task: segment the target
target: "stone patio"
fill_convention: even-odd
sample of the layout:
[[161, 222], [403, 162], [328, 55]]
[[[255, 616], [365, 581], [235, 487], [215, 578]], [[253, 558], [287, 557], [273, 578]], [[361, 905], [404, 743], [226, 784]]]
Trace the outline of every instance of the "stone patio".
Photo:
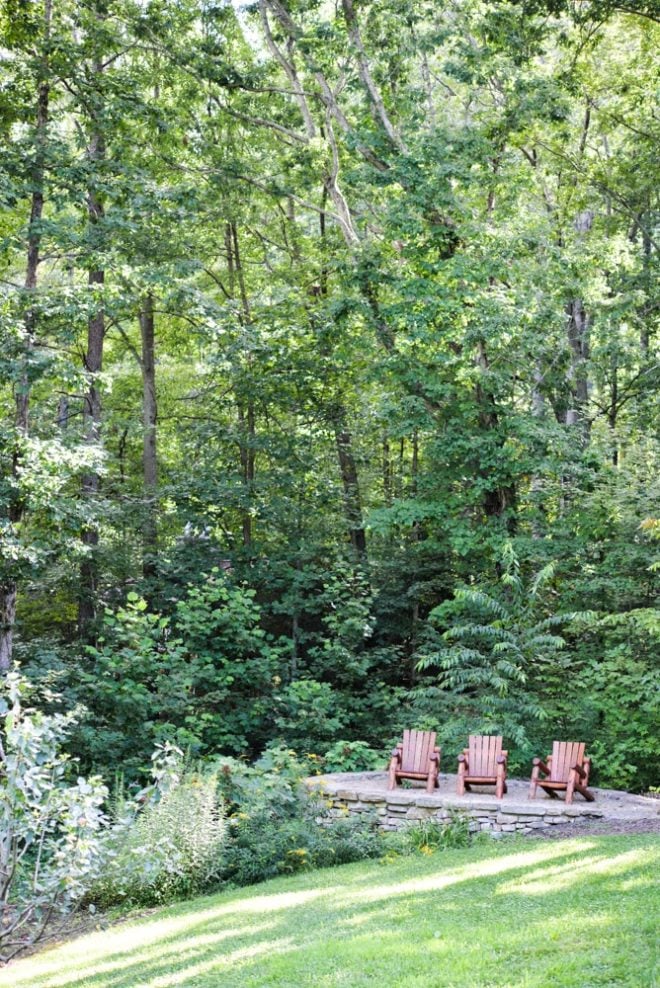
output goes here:
[[508, 779], [508, 792], [501, 801], [494, 796], [494, 788], [478, 787], [461, 797], [456, 795], [456, 775], [440, 774], [439, 787], [432, 796], [426, 792], [424, 786], [415, 784], [387, 791], [388, 776], [383, 772], [333, 774], [308, 779], [311, 788], [319, 789], [331, 805], [330, 816], [335, 817], [358, 814], [376, 814], [383, 830], [397, 830], [411, 822], [425, 819], [448, 820], [453, 811], [460, 811], [469, 817], [472, 831], [481, 830], [496, 834], [520, 832], [526, 834], [555, 826], [590, 820], [636, 821], [652, 819], [657, 820], [660, 813], [660, 800], [631, 794], [621, 791], [590, 788], [596, 799], [590, 804], [577, 793], [572, 804], [546, 796], [540, 789], [535, 800], [528, 799], [529, 780]]

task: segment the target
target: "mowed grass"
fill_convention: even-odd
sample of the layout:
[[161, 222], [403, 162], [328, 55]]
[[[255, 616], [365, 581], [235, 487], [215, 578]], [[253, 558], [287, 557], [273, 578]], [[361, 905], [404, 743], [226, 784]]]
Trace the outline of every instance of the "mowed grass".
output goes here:
[[391, 864], [369, 862], [278, 879], [255, 887], [178, 904], [69, 942], [13, 964], [0, 972], [1, 988], [167, 988], [180, 985], [198, 988], [327, 988], [373, 986], [392, 988], [590, 988], [597, 986], [653, 986], [658, 914], [657, 878], [660, 873], [660, 841], [652, 836], [579, 838], [562, 841], [491, 842], [466, 849], [400, 859]]

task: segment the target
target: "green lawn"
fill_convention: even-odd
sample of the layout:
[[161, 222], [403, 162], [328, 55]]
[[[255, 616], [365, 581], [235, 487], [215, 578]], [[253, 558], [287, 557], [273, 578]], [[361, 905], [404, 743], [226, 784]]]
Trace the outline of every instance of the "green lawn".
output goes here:
[[598, 837], [546, 842], [501, 842], [399, 860], [389, 864], [370, 862], [279, 879], [253, 888], [190, 901], [50, 949], [0, 971], [1, 988], [83, 988], [168, 988], [175, 985], [227, 988], [373, 986], [388, 988], [583, 988], [655, 985], [653, 966], [658, 913], [654, 881], [660, 872], [660, 842], [654, 837]]

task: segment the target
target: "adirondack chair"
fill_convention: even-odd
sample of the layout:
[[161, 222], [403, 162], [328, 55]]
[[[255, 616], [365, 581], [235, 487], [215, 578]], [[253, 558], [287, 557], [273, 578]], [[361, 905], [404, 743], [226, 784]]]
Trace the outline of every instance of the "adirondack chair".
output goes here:
[[507, 790], [506, 777], [508, 752], [502, 749], [502, 736], [478, 736], [470, 735], [468, 746], [458, 758], [457, 795], [464, 795], [466, 789], [470, 790], [471, 784], [486, 785], [496, 785], [496, 798], [501, 799]]
[[436, 733], [413, 730], [405, 730], [403, 736], [403, 740], [393, 749], [389, 769], [389, 781], [388, 786], [390, 790], [395, 788], [399, 779], [407, 779], [426, 780], [426, 788], [428, 792], [433, 793], [438, 784], [441, 750], [435, 743], [436, 739]]
[[539, 758], [534, 758], [529, 798], [535, 798], [538, 785], [550, 796], [558, 798], [558, 791], [565, 791], [565, 803], [572, 803], [574, 791], [579, 792], [588, 802], [596, 799], [587, 787], [592, 759], [585, 757], [585, 744], [577, 742], [564, 742], [554, 741], [552, 755], [547, 758], [545, 762]]

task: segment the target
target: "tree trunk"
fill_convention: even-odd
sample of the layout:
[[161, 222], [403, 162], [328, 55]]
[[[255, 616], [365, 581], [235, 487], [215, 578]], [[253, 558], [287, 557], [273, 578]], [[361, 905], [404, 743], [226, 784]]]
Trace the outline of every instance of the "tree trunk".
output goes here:
[[143, 574], [146, 579], [153, 578], [157, 572], [157, 497], [158, 483], [157, 460], [157, 403], [155, 369], [155, 341], [153, 299], [152, 294], [146, 294], [139, 317], [141, 340], [141, 366], [143, 390], [143, 487], [144, 509], [143, 536]]
[[[99, 444], [101, 421], [101, 397], [98, 380], [102, 367], [105, 330], [105, 315], [102, 300], [88, 320], [87, 347], [84, 359], [84, 365], [89, 387], [83, 402], [83, 423], [84, 441], [91, 448]], [[80, 583], [78, 617], [79, 632], [84, 635], [96, 614], [96, 598], [98, 586], [98, 568], [96, 556], [99, 538], [97, 525], [91, 522], [82, 529], [81, 537], [86, 553], [80, 568]], [[105, 157], [105, 143], [96, 125], [86, 152], [92, 175], [88, 197], [88, 228], [93, 254], [99, 248], [97, 228], [104, 216], [103, 204], [95, 188], [94, 172]], [[97, 470], [91, 470], [82, 477], [82, 499], [88, 502], [87, 509], [91, 515], [100, 486], [100, 479]], [[88, 273], [88, 284], [92, 290], [105, 284], [105, 271], [97, 266], [92, 266]], [[99, 60], [94, 61], [94, 74], [98, 78], [103, 71], [103, 63]]]
[[[534, 515], [532, 522], [532, 539], [538, 539], [542, 537], [542, 532], [540, 520], [544, 514], [542, 499], [544, 484], [541, 474], [534, 473], [531, 480], [531, 490], [535, 510], [539, 513]], [[546, 418], [546, 401], [542, 389], [544, 377], [539, 360], [534, 371], [534, 384], [532, 392], [532, 414], [539, 421]]]
[[11, 668], [13, 660], [13, 639], [16, 613], [17, 585], [15, 581], [6, 581], [0, 588], [0, 673], [5, 673]]
[[[28, 365], [35, 338], [36, 316], [33, 299], [37, 287], [41, 244], [40, 223], [43, 215], [45, 162], [50, 93], [48, 45], [52, 15], [52, 0], [44, 0], [44, 53], [40, 61], [37, 92], [35, 140], [35, 154], [31, 177], [32, 195], [28, 230], [26, 276], [24, 284], [27, 306], [24, 321], [25, 326], [24, 363], [15, 395], [15, 420], [17, 439], [12, 455], [12, 477], [16, 484], [22, 455], [22, 443], [27, 439], [29, 428], [30, 383]], [[13, 645], [18, 587], [17, 581], [10, 576], [0, 582], [0, 673], [10, 670], [13, 660]], [[8, 520], [12, 528], [21, 522], [25, 508], [18, 492], [12, 496], [8, 511]]]
[[[647, 232], [643, 232], [643, 261], [644, 287], [647, 293], [649, 301], [652, 303], [655, 294], [651, 269], [651, 261], [652, 247], [651, 238]], [[641, 315], [641, 322], [639, 338], [641, 354], [644, 361], [648, 360], [650, 337], [648, 317], [651, 315], [650, 311], [651, 306], [648, 303]], [[647, 222], [651, 222], [651, 217], [649, 216]]]
[[[243, 484], [248, 500], [252, 498], [255, 475], [255, 414], [253, 401], [249, 400], [247, 404], [247, 411], [240, 404], [238, 410], [240, 434], [240, 454]], [[247, 548], [252, 544], [252, 516], [249, 508], [243, 512], [242, 525], [243, 546]]]
[[374, 80], [363, 43], [352, 0], [342, 0], [342, 4], [348, 35], [356, 55], [358, 66], [358, 73], [368, 94], [374, 115], [380, 122], [391, 143], [401, 152], [407, 153], [407, 148], [392, 123], [387, 112], [380, 92]]
[[608, 424], [611, 432], [612, 452], [611, 454], [613, 466], [617, 467], [619, 463], [619, 453], [616, 430], [618, 412], [619, 398], [618, 366], [616, 352], [612, 358], [612, 373], [610, 403], [608, 414]]
[[[250, 506], [254, 488], [255, 472], [255, 447], [256, 425], [255, 404], [250, 396], [245, 404], [237, 397], [239, 428], [239, 450], [243, 483], [248, 506], [242, 513], [242, 538], [244, 547], [248, 548], [252, 544], [253, 532], [252, 516]], [[241, 304], [241, 325], [244, 333], [252, 321], [251, 309], [243, 269], [236, 222], [227, 223], [225, 239], [232, 291], [235, 277], [238, 284]], [[244, 347], [245, 353], [245, 364], [248, 370], [252, 367], [252, 360], [248, 346]]]
[[[566, 308], [568, 318], [567, 325], [567, 335], [570, 351], [570, 366], [568, 374], [568, 382], [571, 398], [569, 407], [566, 412], [565, 422], [567, 426], [578, 428], [582, 445], [586, 446], [589, 441], [591, 428], [588, 413], [589, 386], [588, 365], [590, 354], [590, 318], [581, 299], [576, 299], [569, 302]], [[592, 211], [586, 210], [575, 219], [575, 228], [580, 235], [586, 235], [592, 227], [594, 215]]]
[[392, 506], [392, 469], [391, 450], [387, 434], [384, 434], [382, 441], [382, 477], [384, 502], [387, 507]]
[[[507, 529], [513, 534], [516, 522], [515, 516], [510, 511], [515, 504], [516, 496], [515, 484], [511, 483], [489, 487], [484, 493], [483, 502], [483, 508], [487, 518], [499, 518], [508, 514], [507, 521]], [[496, 400], [490, 388], [483, 380], [476, 385], [475, 392], [475, 398], [478, 408], [478, 418], [481, 429], [486, 433], [491, 433], [496, 446], [500, 451], [504, 444], [504, 439], [499, 433], [499, 415]], [[482, 340], [478, 345], [477, 364], [485, 378], [489, 368], [485, 346]], [[481, 469], [482, 476], [486, 475]]]
[[363, 524], [361, 498], [357, 468], [352, 446], [352, 438], [346, 422], [346, 409], [341, 405], [337, 405], [333, 410], [332, 419], [343, 489], [345, 514], [350, 542], [357, 557], [366, 562], [367, 553], [366, 536]]

